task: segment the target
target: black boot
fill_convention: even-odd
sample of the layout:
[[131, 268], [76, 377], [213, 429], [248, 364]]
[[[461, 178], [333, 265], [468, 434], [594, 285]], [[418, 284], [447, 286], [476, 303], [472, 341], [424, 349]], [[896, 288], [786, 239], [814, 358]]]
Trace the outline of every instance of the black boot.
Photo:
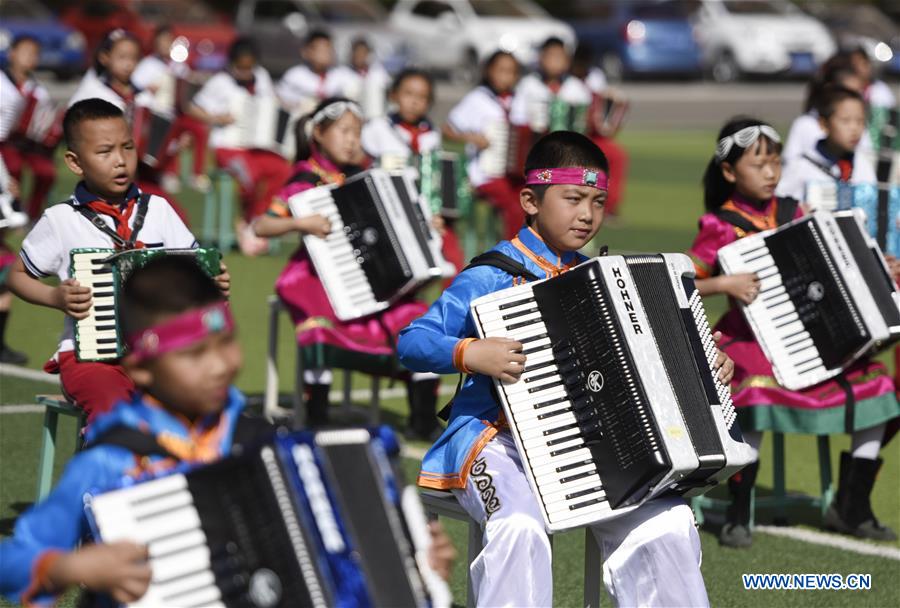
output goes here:
[[431, 441], [435, 439], [439, 429], [436, 413], [437, 394], [440, 381], [436, 379], [410, 381], [407, 386], [410, 412], [408, 423], [409, 431], [408, 436], [412, 438]]
[[306, 389], [307, 427], [317, 427], [326, 425], [329, 421], [329, 400], [330, 384], [307, 384]]
[[870, 497], [877, 473], [883, 463], [882, 459], [855, 458], [848, 452], [841, 452], [839, 485], [834, 499], [824, 517], [825, 528], [842, 533], [868, 539], [891, 541], [896, 540], [897, 536], [891, 528], [881, 525], [872, 511]]
[[5, 363], [17, 365], [22, 365], [26, 364], [28, 359], [25, 354], [14, 350], [7, 346], [5, 340], [5, 331], [9, 316], [9, 311], [0, 311], [0, 363]]
[[728, 480], [728, 488], [732, 499], [726, 511], [726, 521], [720, 532], [719, 539], [720, 545], [736, 548], [746, 548], [752, 546], [752, 537], [750, 527], [751, 494], [754, 486], [759, 466], [759, 460], [751, 463]]

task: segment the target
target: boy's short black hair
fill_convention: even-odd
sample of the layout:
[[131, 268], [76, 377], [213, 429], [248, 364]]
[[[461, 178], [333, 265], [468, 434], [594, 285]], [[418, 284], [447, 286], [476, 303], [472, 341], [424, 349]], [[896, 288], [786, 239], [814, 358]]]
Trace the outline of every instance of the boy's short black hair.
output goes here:
[[41, 43], [39, 39], [34, 35], [30, 33], [20, 33], [15, 36], [12, 41], [9, 48], [14, 49], [21, 44], [26, 42], [30, 42], [40, 47]]
[[433, 101], [435, 85], [433, 76], [428, 72], [422, 69], [416, 68], [404, 68], [395, 76], [390, 88], [390, 92], [394, 93], [398, 90], [405, 80], [412, 78], [422, 78], [428, 83], [429, 89], [429, 99]]
[[865, 106], [865, 101], [862, 95], [858, 92], [854, 90], [836, 85], [831, 85], [823, 88], [822, 92], [817, 101], [816, 106], [816, 110], [821, 118], [827, 119], [831, 117], [840, 103], [847, 100], [856, 100]]
[[550, 36], [542, 42], [538, 49], [541, 52], [545, 51], [552, 47], [556, 46], [561, 47], [565, 50], [565, 44], [563, 40], [557, 36]]
[[130, 336], [156, 325], [163, 317], [210, 305], [223, 300], [223, 295], [212, 278], [207, 275], [192, 257], [184, 255], [167, 255], [152, 260], [129, 276], [122, 289], [119, 301], [120, 318], [124, 336]]
[[228, 50], [228, 63], [233, 64], [241, 57], [247, 55], [252, 56], [254, 60], [258, 60], [259, 56], [259, 52], [256, 43], [250, 38], [246, 36], [240, 36], [233, 41]]
[[367, 37], [362, 35], [353, 38], [350, 45], [351, 51], [355, 51], [358, 47], [365, 47], [367, 50], [372, 51], [372, 46]]
[[318, 40], [325, 40], [332, 43], [332, 37], [330, 33], [324, 29], [318, 28], [310, 31], [304, 40], [304, 47], [311, 45], [314, 42]]
[[89, 98], [76, 102], [66, 112], [63, 119], [63, 133], [68, 149], [73, 150], [75, 144], [77, 128], [81, 123], [90, 120], [95, 120], [115, 118], [125, 118], [122, 110], [110, 102], [99, 98]]

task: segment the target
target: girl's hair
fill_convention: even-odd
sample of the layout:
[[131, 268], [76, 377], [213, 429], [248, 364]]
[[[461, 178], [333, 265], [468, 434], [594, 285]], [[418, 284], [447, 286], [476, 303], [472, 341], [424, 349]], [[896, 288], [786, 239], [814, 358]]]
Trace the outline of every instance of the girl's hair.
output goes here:
[[116, 28], [107, 32], [99, 45], [95, 53], [93, 65], [95, 73], [99, 76], [104, 75], [107, 71], [100, 61], [101, 54], [110, 52], [118, 42], [125, 40], [129, 40], [137, 44], [140, 50], [141, 46], [139, 39], [132, 33], [122, 28]]
[[161, 36], [165, 34], [173, 34], [173, 28], [171, 24], [167, 23], [162, 23], [156, 27], [153, 34], [153, 38], [154, 42]]
[[808, 84], [806, 99], [804, 105], [804, 113], [815, 109], [825, 88], [840, 81], [849, 76], [856, 76], [856, 72], [853, 67], [849, 52], [839, 52], [824, 62], [819, 68]]
[[[526, 174], [530, 171], [540, 169], [570, 167], [581, 167], [601, 170], [605, 173], [609, 174], [609, 162], [602, 150], [587, 137], [576, 132], [568, 131], [556, 131], [543, 136], [536, 142], [527, 155], [524, 170]], [[538, 200], [542, 200], [549, 185], [534, 185], [529, 187], [535, 192]]]
[[494, 89], [489, 80], [489, 72], [496, 62], [505, 57], [512, 59], [516, 64], [518, 70], [520, 68], [518, 61], [511, 52], [503, 50], [495, 50], [484, 62], [482, 68], [482, 77], [481, 84], [495, 93]]
[[254, 60], [258, 60], [259, 56], [257, 45], [250, 37], [242, 36], [235, 39], [229, 47], [227, 56], [229, 64], [233, 64], [241, 57], [247, 55], [251, 56]]
[[[310, 159], [312, 151], [313, 137], [311, 128], [307, 135], [308, 127], [307, 126], [319, 112], [332, 104], [341, 102], [348, 103], [356, 103], [347, 98], [337, 96], [324, 99], [309, 113], [300, 118], [295, 125], [295, 137], [296, 145], [295, 160], [297, 161]], [[325, 116], [314, 125], [324, 131], [344, 115], [342, 114], [333, 118]]]
[[[722, 172], [721, 164], [726, 161], [733, 166], [744, 154], [749, 148], [743, 148], [735, 142], [724, 157], [719, 159], [714, 155], [708, 164], [703, 177], [704, 203], [707, 211], [714, 211], [720, 207], [733, 195], [734, 185], [726, 180]], [[748, 127], [757, 126], [765, 126], [771, 128], [766, 122], [749, 116], [736, 116], [728, 121], [719, 132], [717, 142]], [[749, 147], [754, 148], [757, 142], [762, 142], [764, 153], [781, 153], [782, 144], [772, 139], [763, 132]]]
[[416, 68], [403, 68], [396, 76], [392, 82], [389, 93], [393, 94], [397, 92], [405, 80], [412, 78], [422, 78], [427, 82], [429, 89], [429, 103], [434, 102], [434, 79], [431, 74], [424, 70]]

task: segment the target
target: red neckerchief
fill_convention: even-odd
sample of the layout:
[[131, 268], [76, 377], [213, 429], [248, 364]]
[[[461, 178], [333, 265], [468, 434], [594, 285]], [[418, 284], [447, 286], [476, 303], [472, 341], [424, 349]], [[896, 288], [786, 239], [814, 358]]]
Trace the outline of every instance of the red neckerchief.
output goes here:
[[421, 121], [417, 124], [413, 125], [400, 120], [395, 124], [408, 134], [410, 137], [409, 147], [415, 155], [419, 153], [419, 137], [431, 131], [431, 128], [427, 121]]
[[37, 87], [33, 86], [28, 90], [26, 90], [30, 79], [26, 78], [21, 84], [16, 83], [17, 88], [26, 100], [16, 128], [16, 132], [25, 135], [27, 131], [37, 105], [38, 101], [37, 97], [35, 93]]
[[840, 173], [839, 181], [845, 182], [849, 181], [853, 171], [853, 162], [849, 159], [842, 159], [837, 161], [837, 165], [839, 169]]
[[[86, 206], [99, 214], [103, 214], [111, 217], [114, 221], [116, 232], [123, 240], [128, 241], [132, 234], [132, 228], [128, 225], [139, 197], [135, 197], [127, 201], [124, 208], [99, 199], [85, 203]], [[135, 241], [134, 248], [143, 248], [144, 244], [139, 241]]]
[[317, 87], [317, 97], [321, 100], [325, 99], [326, 95], [326, 91], [325, 84], [327, 76], [327, 70], [318, 75], [319, 81]]

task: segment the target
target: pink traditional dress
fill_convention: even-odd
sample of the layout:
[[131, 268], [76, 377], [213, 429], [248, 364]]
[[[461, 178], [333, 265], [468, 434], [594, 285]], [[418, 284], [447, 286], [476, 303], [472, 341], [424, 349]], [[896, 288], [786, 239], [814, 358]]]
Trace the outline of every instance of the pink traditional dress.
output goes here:
[[[338, 321], [306, 249], [302, 245], [292, 256], [276, 282], [276, 293], [287, 308], [295, 324], [298, 343], [303, 349], [304, 365], [308, 368], [340, 367], [382, 375], [399, 375], [400, 371], [394, 360], [396, 337], [403, 328], [427, 310], [427, 305], [411, 297], [403, 298], [385, 311], [350, 321]], [[296, 162], [293, 175], [269, 207], [268, 214], [286, 218], [291, 214], [286, 202], [290, 196], [319, 186], [343, 183], [345, 177], [361, 171], [359, 166], [337, 166], [318, 152], [314, 147], [310, 159]]]
[[[803, 390], [796, 391], [788, 390], [777, 383], [771, 366], [744, 317], [738, 303], [730, 298], [730, 307], [714, 328], [722, 333], [721, 348], [734, 360], [735, 370], [732, 382], [732, 394], [742, 428], [751, 431], [773, 430], [779, 432], [810, 434], [848, 433], [880, 424], [900, 416], [900, 411], [892, 380], [884, 366], [865, 357], [837, 377]], [[718, 274], [717, 259], [718, 250], [749, 233], [715, 213], [707, 213], [700, 218], [698, 234], [689, 252], [694, 262], [698, 280]], [[737, 214], [752, 224], [756, 232], [778, 227], [778, 206], [790, 204], [788, 199], [773, 199], [761, 207], [736, 195], [722, 206], [721, 210]], [[798, 206], [793, 218], [803, 216], [802, 210]]]

